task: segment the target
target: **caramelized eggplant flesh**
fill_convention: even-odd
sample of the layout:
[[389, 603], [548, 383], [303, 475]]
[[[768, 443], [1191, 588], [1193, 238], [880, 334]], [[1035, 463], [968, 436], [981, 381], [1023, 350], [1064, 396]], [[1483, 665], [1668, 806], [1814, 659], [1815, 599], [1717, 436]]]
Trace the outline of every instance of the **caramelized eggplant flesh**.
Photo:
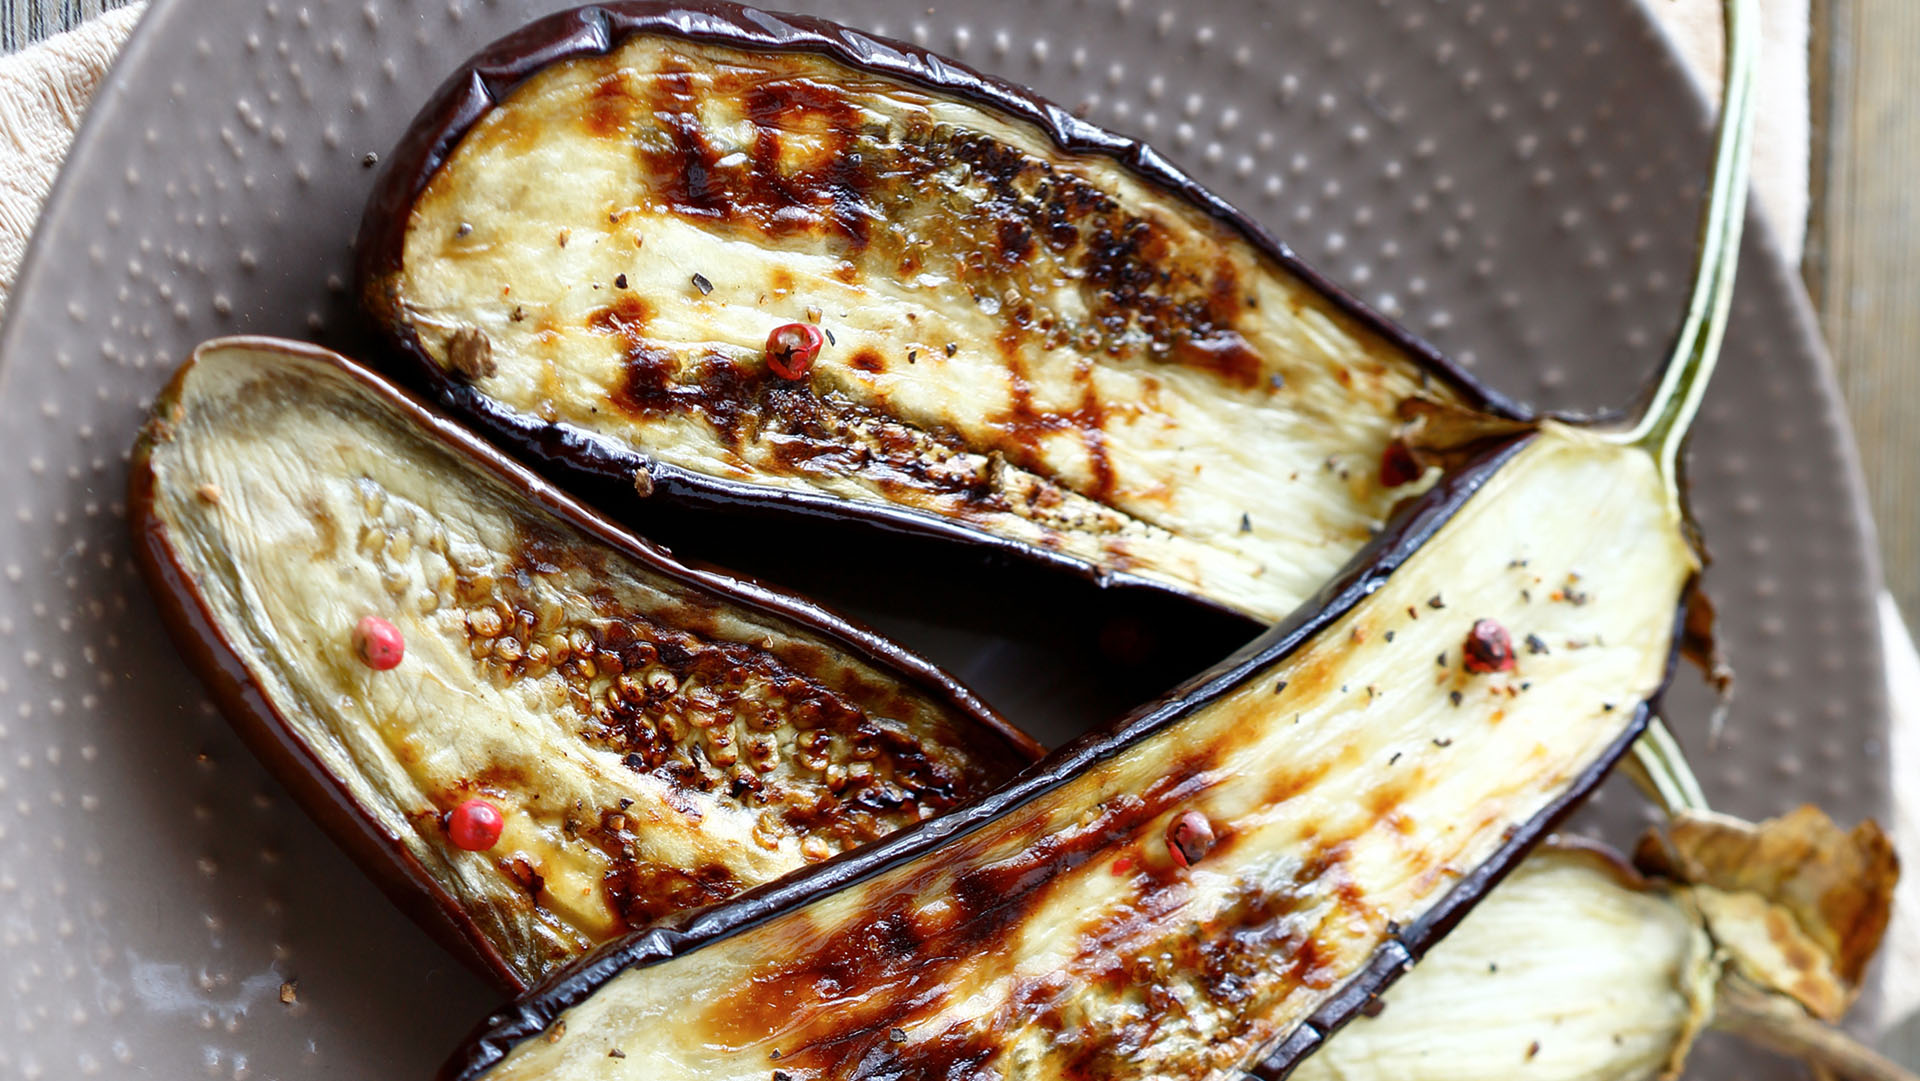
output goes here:
[[[1346, 565], [1420, 475], [1381, 469], [1400, 403], [1419, 394], [1456, 409], [1497, 408], [1443, 361], [1332, 290], [1263, 233], [1146, 150], [946, 61], [806, 20], [714, 5], [619, 4], [536, 24], [427, 109], [385, 180], [363, 226], [364, 293], [377, 318], [451, 407], [534, 453], [599, 473], [648, 471], [650, 492], [860, 518], [1014, 550], [1110, 581], [1146, 582], [1272, 623], [1286, 615]], [[767, 361], [769, 332], [790, 322], [818, 323], [827, 343], [803, 379], [783, 378]], [[513, 84], [497, 103], [468, 91]]]
[[[1221, 669], [1073, 747], [981, 802], [772, 889], [612, 945], [487, 1024], [448, 1072], [457, 1079], [706, 1079], [937, 1077], [1228, 1078], [1258, 1062], [1283, 1073], [1457, 920], [1634, 739], [1671, 668], [1677, 605], [1699, 566], [1652, 456], [1603, 435], [1550, 423], [1417, 500], [1311, 614], [1276, 630]], [[1514, 655], [1465, 645], [1490, 639], [1489, 620], [1510, 636]]]
[[[374, 872], [415, 901], [434, 897], [471, 952], [504, 984], [521, 988], [590, 945], [688, 906], [715, 901], [958, 805], [1008, 776], [1033, 748], [935, 670], [809, 606], [750, 583], [688, 569], [594, 516], [349, 362], [317, 349], [259, 338], [203, 345], [157, 406], [136, 458], [134, 504], [145, 567], [184, 649], [210, 679], [245, 734], [295, 748], [296, 770], [317, 775], [335, 798], [320, 812], [336, 830], [375, 840]], [[443, 815], [471, 797], [491, 801], [506, 818], [499, 844], [481, 853], [452, 844]], [[404, 635], [404, 659], [389, 672], [364, 664], [351, 645], [355, 624], [370, 614], [387, 620]]]

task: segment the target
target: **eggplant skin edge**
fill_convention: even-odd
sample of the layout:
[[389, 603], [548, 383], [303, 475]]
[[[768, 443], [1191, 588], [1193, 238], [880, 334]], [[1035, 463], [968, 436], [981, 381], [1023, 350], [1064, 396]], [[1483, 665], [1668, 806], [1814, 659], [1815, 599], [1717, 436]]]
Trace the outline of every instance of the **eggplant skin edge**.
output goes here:
[[[1300, 646], [1366, 599], [1533, 437], [1529, 433], [1488, 449], [1423, 494], [1402, 505], [1389, 525], [1307, 604], [1241, 650], [1171, 692], [1056, 750], [994, 792], [964, 807], [907, 828], [862, 849], [740, 895], [724, 903], [681, 914], [620, 939], [558, 971], [537, 987], [478, 1024], [441, 1068], [438, 1081], [478, 1081], [520, 1043], [547, 1031], [558, 1017], [622, 971], [670, 958], [743, 932], [817, 895], [857, 885], [953, 842], [1160, 731]], [[1389, 935], [1352, 977], [1248, 1072], [1261, 1081], [1283, 1081], [1296, 1065], [1366, 1007], [1446, 934], [1592, 793], [1643, 733], [1677, 670], [1687, 602], [1699, 587], [1697, 570], [1681, 590], [1658, 689], [1637, 705], [1619, 737], [1532, 818], [1511, 828], [1497, 851], [1462, 877], [1417, 921]]]
[[339, 781], [320, 762], [259, 685], [176, 558], [167, 527], [154, 512], [153, 449], [168, 436], [166, 416], [200, 355], [211, 350], [233, 348], [285, 353], [341, 368], [381, 401], [480, 468], [526, 493], [528, 500], [653, 571], [800, 626], [914, 682], [934, 699], [1004, 740], [1012, 755], [1031, 761], [1044, 750], [941, 669], [877, 635], [803, 599], [743, 577], [683, 564], [574, 500], [457, 425], [436, 415], [411, 395], [346, 357], [310, 344], [259, 336], [234, 336], [201, 343], [163, 389], [133, 448], [128, 481], [129, 524], [135, 559], [173, 643], [244, 743], [358, 866], [367, 872], [390, 899], [446, 948], [497, 987], [516, 994], [528, 986], [464, 910], [400, 842], [369, 822]]
[[1215, 195], [1150, 146], [1089, 123], [1023, 88], [921, 48], [804, 15], [776, 14], [719, 0], [619, 0], [544, 17], [491, 44], [448, 78], [415, 117], [377, 176], [357, 237], [356, 291], [406, 380], [540, 465], [626, 485], [645, 470], [651, 497], [731, 510], [760, 507], [805, 518], [860, 519], [905, 534], [937, 538], [1066, 570], [1106, 587], [1143, 588], [1236, 614], [1217, 600], [1156, 580], [975, 530], [922, 511], [739, 483], [655, 461], [604, 438], [563, 423], [547, 424], [517, 414], [440, 369], [392, 298], [413, 205], [468, 131], [530, 76], [555, 63], [607, 54], [632, 36], [657, 35], [752, 50], [809, 53], [921, 89], [966, 100], [1032, 126], [1066, 155], [1101, 155], [1242, 234], [1252, 246], [1455, 391], [1473, 408], [1509, 420], [1533, 420], [1532, 412], [1482, 384], [1428, 343], [1387, 319], [1313, 268], [1255, 221]]

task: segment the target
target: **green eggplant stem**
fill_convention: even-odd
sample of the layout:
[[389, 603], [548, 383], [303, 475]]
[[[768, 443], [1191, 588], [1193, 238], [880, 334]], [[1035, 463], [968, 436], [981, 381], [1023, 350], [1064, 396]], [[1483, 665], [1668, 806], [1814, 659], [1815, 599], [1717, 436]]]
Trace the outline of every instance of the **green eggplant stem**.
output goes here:
[[1659, 717], [1651, 717], [1646, 730], [1634, 746], [1630, 763], [1633, 779], [1659, 803], [1666, 816], [1672, 818], [1684, 811], [1707, 812], [1710, 808], [1702, 789], [1675, 737]]
[[1709, 196], [1703, 217], [1692, 291], [1684, 321], [1664, 368], [1662, 379], [1640, 421], [1625, 438], [1655, 454], [1677, 500], [1679, 452], [1715, 366], [1728, 323], [1743, 226], [1749, 179], [1759, 41], [1758, 0], [1725, 0], [1724, 9], [1726, 57], [1723, 95], [1714, 151]]

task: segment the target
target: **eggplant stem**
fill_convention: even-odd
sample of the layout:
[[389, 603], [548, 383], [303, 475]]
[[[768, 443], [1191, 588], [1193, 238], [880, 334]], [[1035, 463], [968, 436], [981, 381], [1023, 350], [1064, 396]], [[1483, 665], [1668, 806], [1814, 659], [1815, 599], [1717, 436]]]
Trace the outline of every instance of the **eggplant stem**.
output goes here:
[[1661, 807], [1669, 820], [1684, 812], [1705, 812], [1711, 810], [1706, 797], [1681, 748], [1670, 730], [1658, 716], [1653, 716], [1641, 737], [1633, 744], [1630, 775]]
[[1716, 364], [1728, 324], [1745, 214], [1754, 122], [1755, 79], [1759, 47], [1758, 0], [1724, 0], [1726, 51], [1724, 87], [1714, 150], [1709, 194], [1702, 220], [1692, 290], [1684, 321], [1666, 362], [1661, 379], [1640, 421], [1623, 439], [1653, 452], [1677, 502], [1679, 452]]
[[1723, 981], [1716, 1003], [1713, 1027], [1731, 1033], [1849, 1081], [1920, 1081], [1920, 1077], [1874, 1051], [1843, 1031], [1810, 1017], [1799, 1005], [1784, 997], [1763, 991], [1741, 980], [1730, 978]]

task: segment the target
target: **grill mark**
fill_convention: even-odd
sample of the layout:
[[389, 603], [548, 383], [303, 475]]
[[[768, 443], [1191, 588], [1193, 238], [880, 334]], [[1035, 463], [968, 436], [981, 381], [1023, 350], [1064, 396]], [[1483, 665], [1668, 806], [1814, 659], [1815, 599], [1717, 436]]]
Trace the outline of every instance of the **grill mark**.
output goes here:
[[611, 138], [621, 134], [632, 116], [634, 101], [627, 87], [625, 73], [616, 68], [594, 82], [583, 116], [583, 124], [588, 132], [598, 138]]
[[[1092, 822], [1062, 825], [1051, 807], [1030, 808], [1019, 823], [958, 843], [959, 865], [968, 867], [941, 890], [943, 868], [929, 867], [898, 887], [873, 915], [838, 930], [782, 966], [756, 974], [746, 985], [709, 1007], [704, 1021], [716, 1042], [751, 1044], [770, 1032], [791, 1031], [804, 1037], [804, 1045], [781, 1048], [781, 1060], [798, 1069], [819, 1069], [827, 1076], [890, 1077], [896, 1064], [912, 1063], [911, 1076], [955, 1076], [928, 1069], [926, 1042], [896, 1043], [888, 1034], [935, 1012], [945, 1003], [956, 974], [1006, 955], [1006, 939], [1075, 874], [1106, 874], [1108, 855], [1153, 836], [1163, 817], [1213, 785], [1216, 759], [1210, 750], [1181, 760], [1139, 794], [1121, 793], [1107, 799]], [[1142, 902], [1150, 908], [1175, 904], [1187, 887], [1170, 865], [1146, 868], [1136, 881], [1156, 898]], [[1016, 854], [996, 855], [993, 849], [1010, 835], [1031, 839]], [[934, 919], [919, 918], [931, 894], [943, 911]]]
[[724, 191], [715, 184], [720, 156], [707, 139], [698, 115], [691, 67], [683, 60], [674, 57], [650, 80], [649, 109], [665, 140], [641, 141], [640, 155], [656, 190], [672, 212], [687, 217], [721, 222], [731, 217]]
[[714, 863], [689, 870], [629, 855], [619, 856], [602, 878], [610, 909], [618, 916], [622, 930], [642, 927], [673, 913], [727, 899], [744, 888], [729, 868]]
[[[1073, 409], [1038, 410], [1016, 371], [1013, 404], [991, 443], [969, 452], [1005, 455], [1024, 469], [1135, 519], [1112, 505], [1117, 481], [1107, 430], [1115, 411], [1092, 386], [1092, 358], [1103, 342], [1109, 355], [1132, 354], [1208, 372], [1240, 390], [1262, 385], [1262, 361], [1232, 324], [1248, 303], [1238, 270], [1216, 242], [1176, 251], [1166, 228], [1126, 210], [1087, 180], [985, 135], [934, 124], [915, 116], [887, 125], [871, 122], [858, 104], [859, 95], [807, 77], [796, 61], [754, 58], [757, 68], [730, 66], [709, 77], [683, 57], [669, 56], [661, 71], [644, 77], [657, 131], [640, 152], [657, 201], [686, 218], [747, 228], [779, 240], [818, 233], [844, 240], [855, 255], [876, 244], [865, 262], [919, 264], [919, 244], [946, 239], [954, 250], [988, 254], [956, 261], [956, 270], [974, 294], [1002, 303], [1002, 355], [1018, 357], [1037, 333], [1049, 347], [1083, 346], [1073, 377], [1081, 391]], [[636, 320], [595, 318], [595, 330], [619, 329], [627, 339], [627, 371], [614, 403], [634, 413], [699, 412], [734, 451], [766, 430], [756, 375], [716, 354], [679, 360], [665, 343], [642, 347]], [[753, 129], [749, 153], [722, 156], [698, 117], [698, 103], [707, 95], [735, 96]], [[1083, 326], [1035, 318], [1033, 294], [1058, 276], [1055, 265], [1082, 280], [1092, 316]], [[809, 441], [784, 444], [774, 455], [783, 465], [857, 469], [869, 464], [863, 451], [843, 452]], [[1042, 441], [1063, 430], [1075, 433], [1086, 454], [1086, 476], [1068, 481], [1045, 468]], [[594, 102], [632, 100], [617, 71], [594, 84]], [[980, 193], [964, 214], [940, 210], [942, 185]], [[863, 349], [849, 361], [856, 370], [879, 373], [887, 367], [879, 352]], [[899, 457], [885, 463], [922, 491], [930, 478]], [[781, 158], [803, 131], [810, 144], [801, 162]], [[857, 281], [863, 266], [843, 260], [836, 276]], [[878, 238], [867, 230], [876, 216], [895, 224]], [[938, 174], [958, 168], [960, 188]]]
[[[863, 113], [858, 96], [804, 75], [800, 62], [753, 58], [761, 66], [746, 74], [733, 67], [712, 81], [697, 76], [686, 58], [670, 57], [652, 77], [652, 103], [667, 145], [641, 154], [669, 210], [697, 220], [727, 222], [779, 240], [818, 232], [838, 239], [879, 267], [920, 266], [916, 241], [961, 254], [952, 267], [981, 297], [1016, 296], [1005, 311], [1009, 323], [1031, 322], [1040, 281], [1052, 282], [1054, 265], [1084, 280], [1092, 319], [1083, 327], [1061, 327], [1058, 338], [1069, 342], [1088, 330], [1113, 355], [1139, 350], [1128, 334], [1145, 333], [1149, 359], [1207, 370], [1240, 390], [1258, 387], [1263, 364], [1234, 324], [1249, 306], [1240, 273], [1220, 241], [1206, 235], [1183, 251], [1170, 241], [1166, 226], [1130, 213], [1088, 180], [982, 133], [963, 131], [913, 114], [886, 124]], [[702, 95], [737, 96], [754, 131], [741, 161], [725, 171], [696, 113]], [[817, 149], [798, 170], [786, 171], [781, 152], [811, 121]], [[879, 237], [870, 228], [875, 219], [894, 225]]]
[[[654, 138], [640, 140], [640, 159], [651, 186], [670, 212], [696, 220], [752, 229], [774, 238], [823, 232], [835, 236], [857, 252], [868, 244], [875, 215], [865, 191], [873, 176], [852, 144], [859, 128], [859, 111], [838, 89], [805, 79], [755, 81], [747, 85], [739, 99], [754, 129], [748, 154], [721, 155], [703, 125], [698, 109], [702, 96], [715, 94], [719, 88], [697, 81], [690, 63], [673, 57], [650, 80], [650, 106], [656, 125]], [[792, 171], [785, 150], [809, 127], [819, 145]]]

